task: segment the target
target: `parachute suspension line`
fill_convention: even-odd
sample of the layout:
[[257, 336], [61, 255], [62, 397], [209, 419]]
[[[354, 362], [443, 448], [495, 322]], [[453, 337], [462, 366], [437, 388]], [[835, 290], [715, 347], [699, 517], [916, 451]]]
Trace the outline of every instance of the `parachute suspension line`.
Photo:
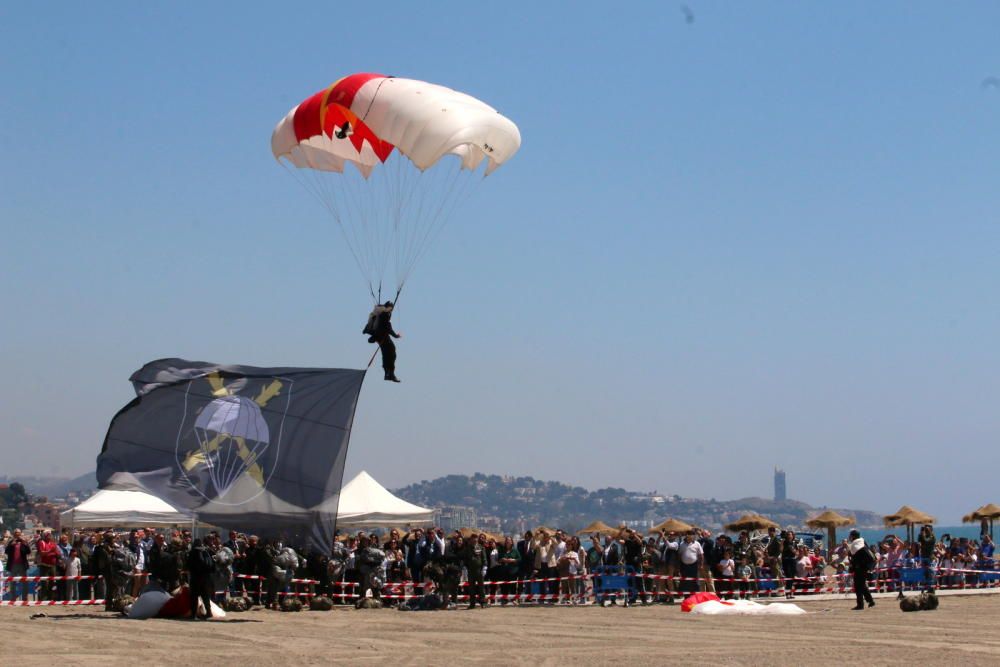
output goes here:
[[[366, 282], [370, 293], [374, 294], [374, 275], [370, 258], [370, 244], [364, 244], [361, 234], [363, 229], [361, 224], [351, 222], [359, 219], [363, 220], [363, 211], [353, 215], [352, 201], [359, 195], [349, 187], [353, 182], [348, 174], [326, 174], [314, 172], [317, 181], [326, 192], [327, 207], [338, 224]], [[346, 170], [351, 166], [345, 165]]]
[[[400, 200], [397, 227], [397, 236], [395, 244], [396, 258], [394, 269], [397, 286], [401, 286], [405, 280], [406, 266], [411, 260], [409, 249], [410, 240], [423, 223], [423, 211], [426, 198], [428, 194], [427, 188], [422, 187], [424, 172], [416, 170], [406, 170], [406, 188]], [[404, 220], [404, 216], [409, 219]]]
[[404, 228], [403, 240], [399, 243], [400, 259], [396, 267], [397, 283], [401, 284], [405, 281], [413, 260], [415, 239], [417, 239], [421, 229], [428, 223], [428, 217], [425, 211], [429, 208], [427, 195], [440, 196], [437, 190], [437, 170], [432, 170], [429, 176], [427, 171], [420, 171], [415, 174], [414, 181], [413, 193], [417, 195], [413, 206], [412, 220], [408, 221]]
[[[284, 161], [279, 159], [279, 163], [304, 189], [317, 199], [321, 206], [326, 209], [337, 222], [348, 246], [352, 256], [363, 276], [368, 276], [361, 261], [350, 240], [348, 234], [337, 210], [331, 204], [333, 197], [323, 197], [323, 191], [329, 189], [328, 179], [321, 178], [318, 171], [309, 169], [309, 172], [312, 176], [313, 183], [311, 187], [308, 180], [300, 175], [301, 170], [290, 168]], [[369, 289], [371, 289], [371, 281], [368, 279]]]
[[350, 165], [345, 165], [345, 173], [326, 175], [326, 180], [330, 184], [332, 193], [331, 199], [335, 204], [343, 207], [344, 213], [341, 221], [344, 226], [350, 230], [352, 239], [349, 241], [363, 259], [363, 272], [369, 283], [371, 292], [375, 277], [371, 259], [371, 249], [373, 244], [371, 238], [368, 212], [363, 204], [362, 195], [357, 185], [357, 181], [362, 174], [351, 171], [354, 167]]
[[342, 172], [317, 169], [296, 170], [282, 162], [282, 166], [325, 207], [338, 226], [374, 302], [380, 303], [391, 279], [399, 290], [406, 283], [417, 265], [424, 258], [455, 212], [468, 198], [478, 178], [477, 170], [463, 169], [460, 156], [446, 155], [433, 166], [421, 171], [397, 147], [384, 163], [374, 165], [367, 177], [353, 163], [344, 163]]
[[449, 174], [447, 170], [439, 170], [442, 175], [438, 178], [444, 182], [436, 188], [441, 193], [437, 200], [437, 204], [426, 224], [415, 230], [408, 253], [409, 258], [400, 275], [400, 283], [406, 281], [450, 220], [454, 211], [467, 201], [477, 180], [474, 173], [464, 175], [461, 162], [457, 162], [455, 167]]
[[[398, 273], [398, 267], [401, 261], [400, 250], [401, 245], [400, 239], [407, 229], [404, 225], [403, 214], [406, 209], [405, 204], [410, 195], [413, 170], [403, 169], [403, 159], [397, 159], [395, 166], [395, 179], [396, 189], [392, 198], [393, 204], [391, 211], [392, 232], [394, 256], [394, 272]], [[395, 276], [397, 280], [398, 285], [398, 276]]]
[[[378, 168], [372, 178], [376, 178], [382, 181], [370, 190], [371, 199], [378, 212], [379, 218], [377, 225], [379, 234], [376, 247], [378, 260], [377, 272], [380, 277], [385, 277], [393, 243], [394, 231], [394, 207], [398, 205], [401, 182], [401, 164], [403, 157], [395, 150], [387, 159], [387, 163]], [[383, 201], [377, 201], [380, 191], [384, 190]], [[389, 164], [390, 161], [396, 164]]]
[[450, 218], [450, 213], [457, 205], [461, 196], [468, 193], [469, 185], [472, 181], [471, 177], [465, 181], [463, 189], [456, 189], [459, 180], [462, 176], [462, 171], [460, 163], [451, 179], [447, 182], [445, 196], [441, 198], [430, 224], [425, 231], [423, 238], [419, 240], [413, 262], [414, 267], [426, 252], [439, 234]]

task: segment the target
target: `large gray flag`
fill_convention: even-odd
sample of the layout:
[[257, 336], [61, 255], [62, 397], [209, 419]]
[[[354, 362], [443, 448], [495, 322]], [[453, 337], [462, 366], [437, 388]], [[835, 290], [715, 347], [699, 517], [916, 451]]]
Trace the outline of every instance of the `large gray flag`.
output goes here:
[[352, 423], [365, 371], [357, 370], [231, 366], [166, 358], [148, 363], [130, 377], [138, 396], [114, 416], [96, 464], [99, 488], [144, 490], [196, 515], [199, 522], [302, 543], [309, 542], [329, 554], [335, 528], [336, 512]]

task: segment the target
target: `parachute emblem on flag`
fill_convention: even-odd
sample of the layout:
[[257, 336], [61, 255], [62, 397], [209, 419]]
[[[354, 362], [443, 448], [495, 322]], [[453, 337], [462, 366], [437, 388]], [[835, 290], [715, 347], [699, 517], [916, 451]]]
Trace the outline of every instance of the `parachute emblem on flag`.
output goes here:
[[[211, 389], [210, 397], [192, 390], [193, 382], [186, 389], [184, 414], [178, 431], [176, 453], [180, 471], [189, 485], [208, 500], [228, 505], [240, 505], [254, 499], [264, 491], [275, 468], [280, 450], [284, 421], [290, 402], [293, 382], [286, 378], [274, 378], [267, 384], [253, 378], [239, 377], [227, 384], [217, 371], [203, 377]], [[200, 399], [209, 401], [201, 405], [197, 404]]]

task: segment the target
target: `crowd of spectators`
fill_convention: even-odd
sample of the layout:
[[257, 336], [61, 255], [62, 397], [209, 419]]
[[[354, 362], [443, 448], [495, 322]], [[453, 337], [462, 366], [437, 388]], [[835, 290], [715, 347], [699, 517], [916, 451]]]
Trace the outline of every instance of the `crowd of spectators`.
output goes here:
[[[645, 536], [625, 527], [614, 533], [578, 537], [559, 530], [537, 529], [517, 537], [448, 532], [438, 528], [339, 535], [330, 554], [296, 549], [277, 541], [231, 531], [227, 539], [215, 532], [197, 540], [188, 529], [137, 529], [122, 533], [95, 530], [65, 531], [55, 536], [48, 530], [27, 537], [17, 530], [3, 534], [0, 564], [4, 576], [86, 577], [25, 582], [0, 582], [3, 599], [73, 600], [106, 599], [109, 607], [117, 596], [137, 594], [150, 577], [169, 591], [188, 582], [194, 550], [204, 550], [211, 558], [208, 594], [218, 597], [243, 596], [275, 609], [283, 594], [299, 592], [292, 579], [308, 580], [307, 595], [325, 595], [344, 602], [368, 595], [381, 596], [390, 604], [415, 593], [412, 585], [401, 587], [404, 582], [427, 582], [423, 592], [435, 589], [445, 603], [457, 603], [462, 583], [471, 603], [485, 605], [490, 598], [509, 605], [530, 598], [552, 603], [576, 604], [588, 599], [596, 578], [626, 571], [640, 575], [632, 580], [643, 602], [673, 604], [678, 596], [705, 590], [727, 597], [806, 594], [834, 581], [844, 588], [850, 557], [846, 539], [829, 552], [820, 540], [802, 540], [792, 531], [770, 530], [765, 534], [712, 535], [707, 529]], [[943, 535], [939, 541], [928, 525], [911, 544], [891, 534], [872, 546], [878, 560], [874, 575], [890, 591], [901, 569], [922, 567], [935, 571], [936, 585], [956, 586], [980, 584], [979, 571], [994, 569], [994, 544], [987, 534], [978, 540]]]

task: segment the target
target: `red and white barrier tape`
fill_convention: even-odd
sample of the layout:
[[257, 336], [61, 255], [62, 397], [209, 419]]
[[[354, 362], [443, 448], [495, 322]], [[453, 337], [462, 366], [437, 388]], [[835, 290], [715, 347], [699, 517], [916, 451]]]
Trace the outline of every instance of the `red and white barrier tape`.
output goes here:
[[105, 604], [105, 599], [90, 600], [56, 601], [52, 600], [38, 601], [0, 601], [0, 606], [77, 606]]
[[0, 581], [17, 582], [30, 582], [53, 581], [76, 581], [102, 578], [98, 576], [85, 575], [83, 576], [35, 576], [31, 577], [25, 576], [14, 576], [0, 577]]

